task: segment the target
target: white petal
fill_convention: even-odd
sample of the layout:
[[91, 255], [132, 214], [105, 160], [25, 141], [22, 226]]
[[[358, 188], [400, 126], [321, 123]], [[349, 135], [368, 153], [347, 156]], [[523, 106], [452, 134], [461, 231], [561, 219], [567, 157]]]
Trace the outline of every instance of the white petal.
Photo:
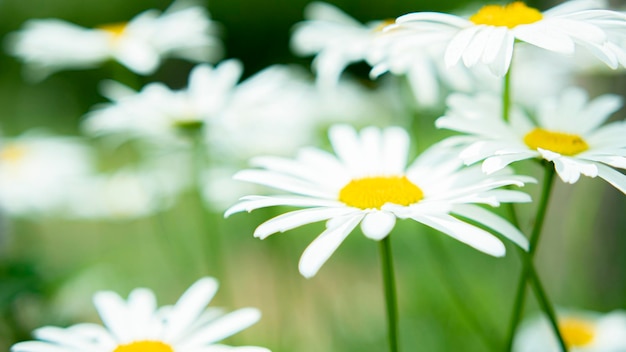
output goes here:
[[528, 252], [529, 246], [528, 239], [514, 226], [504, 219], [485, 209], [474, 205], [455, 205], [452, 211], [454, 213], [478, 222], [498, 232]]
[[451, 67], [455, 65], [459, 61], [470, 44], [473, 38], [479, 31], [482, 27], [478, 26], [473, 26], [462, 30], [454, 36], [448, 45], [445, 52], [444, 56], [444, 60], [447, 67]]
[[475, 34], [470, 42], [465, 49], [462, 57], [465, 66], [470, 67], [474, 66], [481, 58], [491, 35], [492, 31], [495, 27], [489, 26], [485, 26]]
[[482, 165], [482, 170], [487, 174], [491, 174], [502, 169], [508, 165], [514, 162], [518, 161], [532, 158], [536, 156], [536, 153], [530, 151], [526, 153], [518, 153], [507, 155], [498, 155], [490, 157], [485, 160]]
[[541, 21], [532, 24], [516, 26], [513, 30], [515, 37], [521, 40], [544, 49], [565, 54], [573, 54], [575, 49], [574, 41], [568, 36], [559, 31], [555, 28], [551, 26], [549, 22], [545, 21]]
[[126, 306], [126, 302], [116, 293], [109, 291], [102, 291], [96, 293], [93, 298], [95, 306], [104, 324], [117, 341], [129, 341], [132, 337], [132, 324], [128, 319], [128, 310]]
[[254, 237], [264, 239], [273, 234], [278, 232], [282, 232], [307, 224], [329, 219], [329, 218], [338, 217], [355, 212], [355, 208], [345, 207], [340, 208], [319, 208], [305, 209], [293, 211], [280, 215], [269, 220], [257, 227], [254, 233]]
[[314, 240], [305, 250], [299, 262], [299, 272], [306, 278], [310, 278], [314, 276], [349, 234], [359, 223], [364, 216], [360, 214], [348, 218], [341, 224], [327, 229]]
[[208, 304], [212, 299], [217, 291], [218, 287], [217, 279], [209, 277], [204, 277], [193, 284], [179, 299], [168, 315], [167, 324], [163, 338], [166, 340], [176, 340], [182, 336], [203, 312]]
[[216, 319], [205, 326], [196, 330], [191, 337], [185, 339], [181, 350], [199, 348], [216, 342], [233, 335], [245, 329], [259, 321], [261, 314], [259, 310], [254, 308], [243, 308]]
[[605, 165], [601, 164], [597, 164], [598, 172], [598, 176], [600, 177], [609, 183], [623, 193], [626, 194], [626, 176], [623, 174]]
[[506, 251], [504, 244], [498, 238], [486, 231], [457, 219], [447, 214], [441, 214], [437, 216], [424, 216], [414, 217], [415, 220], [444, 233], [476, 249], [490, 255], [497, 257], [504, 256]]
[[238, 203], [226, 210], [224, 217], [227, 217], [235, 213], [243, 211], [251, 212], [253, 210], [261, 208], [281, 205], [284, 206], [307, 207], [337, 207], [342, 205], [343, 203], [333, 200], [293, 196], [247, 196], [241, 198]]
[[395, 225], [396, 219], [395, 215], [389, 212], [385, 211], [374, 211], [367, 214], [364, 218], [361, 223], [361, 228], [365, 236], [371, 239], [376, 240], [381, 240], [387, 236], [391, 231]]

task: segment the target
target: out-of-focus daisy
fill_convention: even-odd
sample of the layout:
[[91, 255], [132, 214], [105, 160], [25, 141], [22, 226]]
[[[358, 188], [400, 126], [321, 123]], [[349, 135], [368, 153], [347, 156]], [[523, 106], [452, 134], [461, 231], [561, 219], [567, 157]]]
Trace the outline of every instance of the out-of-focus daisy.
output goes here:
[[443, 88], [449, 88], [455, 91], [473, 92], [479, 83], [468, 68], [457, 66], [448, 68], [441, 59], [446, 48], [445, 39], [448, 34], [432, 31], [427, 36], [409, 29], [397, 27], [393, 30], [389, 30], [377, 36], [371, 45], [372, 49], [368, 52], [367, 61], [373, 66], [370, 75], [374, 79], [387, 72], [397, 75], [406, 75], [416, 102], [419, 106], [430, 107], [443, 102], [442, 93]]
[[476, 168], [459, 169], [462, 165], [455, 152], [446, 148], [434, 147], [423, 154], [410, 166], [406, 165], [409, 147], [409, 137], [405, 130], [395, 127], [382, 130], [372, 127], [363, 129], [360, 134], [347, 125], [336, 125], [330, 128], [330, 139], [337, 156], [313, 148], [303, 149], [295, 160], [277, 157], [257, 157], [251, 162], [262, 169], [245, 170], [236, 174], [234, 178], [280, 189], [297, 195], [253, 196], [244, 197], [227, 211], [225, 215], [271, 206], [286, 205], [306, 208], [283, 214], [264, 223], [255, 230], [254, 235], [262, 239], [274, 233], [281, 232], [310, 223], [327, 220], [326, 230], [308, 246], [301, 258], [299, 268], [302, 276], [313, 277], [351, 231], [360, 224], [365, 236], [378, 241], [388, 236], [398, 218], [410, 218], [440, 231], [479, 250], [494, 256], [504, 256], [505, 248], [501, 241], [490, 233], [454, 216], [459, 215], [487, 226], [507, 237], [522, 247], [527, 248], [527, 240], [517, 229], [501, 218], [473, 203], [481, 203], [495, 206], [502, 202], [529, 202], [528, 195], [518, 191], [497, 189], [507, 185], [521, 185], [534, 179], [505, 172], [486, 177]]
[[176, 138], [181, 131], [192, 129], [200, 129], [213, 118], [223, 110], [228, 103], [242, 72], [242, 66], [238, 60], [227, 60], [215, 67], [208, 65], [197, 65], [190, 74], [188, 85], [185, 89], [175, 91], [159, 82], [149, 84], [140, 91], [136, 92], [116, 82], [108, 82], [103, 86], [104, 94], [114, 102], [94, 110], [87, 117], [83, 126], [88, 134], [97, 135], [116, 133], [127, 134], [132, 137], [143, 137], [154, 138], [160, 142], [165, 138]]
[[213, 61], [221, 57], [221, 43], [215, 36], [216, 27], [202, 6], [195, 6], [189, 1], [174, 2], [163, 14], [156, 10], [148, 10], [136, 16], [128, 22], [104, 25], [94, 28], [86, 28], [57, 19], [33, 19], [25, 23], [23, 29], [11, 35], [8, 43], [11, 54], [20, 58], [25, 62], [34, 78], [44, 78], [51, 73], [59, 70], [88, 68], [97, 66], [110, 59], [116, 60], [136, 73], [143, 74], [150, 74], [158, 68], [162, 58], [169, 57], [177, 57], [195, 61]]
[[501, 100], [495, 96], [481, 95], [474, 97], [457, 94], [448, 99], [449, 110], [435, 122], [438, 127], [449, 129], [469, 134], [466, 136], [450, 137], [447, 143], [459, 143], [468, 145], [460, 155], [468, 165], [483, 159], [482, 168], [487, 174], [501, 169], [509, 164], [520, 160], [538, 158], [553, 162], [557, 173], [564, 182], [575, 183], [581, 174], [591, 177], [599, 176], [624, 193], [626, 193], [626, 176], [612, 168], [626, 168], [626, 124], [622, 121], [602, 125], [610, 115], [622, 106], [622, 98], [615, 95], [604, 95], [589, 102], [586, 92], [578, 88], [570, 88], [562, 93], [560, 97], [546, 99], [540, 103], [536, 111], [535, 122], [517, 107], [513, 107], [509, 123], [501, 121]]
[[515, 41], [518, 40], [550, 51], [572, 55], [577, 45], [585, 48], [611, 68], [626, 65], [626, 50], [611, 39], [626, 31], [626, 14], [605, 9], [602, 1], [590, 0], [571, 0], [544, 12], [530, 7], [519, 1], [504, 5], [486, 5], [468, 19], [448, 14], [427, 12], [406, 14], [396, 19], [396, 24], [387, 29], [402, 28], [427, 36], [437, 31], [448, 36], [444, 39], [447, 45], [444, 57], [446, 65], [452, 66], [462, 60], [465, 66], [470, 67], [480, 63], [488, 66], [495, 75], [502, 76], [507, 73], [512, 59]]
[[[626, 311], [615, 311], [604, 314], [587, 311], [564, 311], [559, 314], [558, 324], [560, 332], [566, 344], [572, 352], [613, 352], [626, 351]], [[514, 347], [514, 352], [556, 352], [560, 349], [549, 322], [545, 317], [541, 316], [525, 321], [516, 336]]]
[[101, 352], [207, 352], [239, 351], [244, 352], [269, 352], [266, 348], [248, 346], [242, 347], [231, 347], [219, 344], [217, 342], [238, 332], [257, 322], [260, 318], [260, 312], [253, 308], [244, 308], [225, 315], [221, 309], [214, 308], [204, 309], [217, 291], [218, 284], [214, 278], [202, 278], [192, 285], [181, 297], [174, 306], [157, 307], [154, 293], [147, 289], [136, 289], [131, 292], [127, 302], [115, 293], [107, 291], [99, 292], [94, 296], [94, 303], [105, 326], [82, 323], [67, 328], [51, 327], [43, 327], [33, 331], [37, 341], [20, 342], [11, 348], [11, 352], [76, 352], [80, 351]]
[[32, 132], [13, 138], [7, 138], [0, 140], [0, 208], [12, 215], [24, 215], [61, 214], [67, 211], [68, 202], [75, 186], [92, 176], [93, 170], [93, 161], [91, 152], [88, 146], [77, 138], [45, 135]]
[[377, 21], [366, 24], [361, 23], [346, 14], [334, 6], [323, 2], [314, 2], [305, 7], [305, 21], [296, 25], [291, 41], [292, 48], [298, 55], [316, 55], [312, 65], [317, 75], [318, 83], [324, 88], [329, 88], [335, 86], [341, 74], [349, 64], [364, 61], [372, 47], [372, 43], [376, 36], [379, 35], [386, 22], [382, 21]]

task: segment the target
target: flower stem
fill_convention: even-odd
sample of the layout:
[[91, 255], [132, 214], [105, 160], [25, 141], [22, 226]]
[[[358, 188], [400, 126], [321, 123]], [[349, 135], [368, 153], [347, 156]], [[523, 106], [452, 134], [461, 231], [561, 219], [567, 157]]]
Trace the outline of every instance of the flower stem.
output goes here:
[[534, 293], [542, 309], [547, 315], [558, 341], [562, 351], [567, 351], [567, 347], [559, 331], [557, 319], [552, 306], [548, 299], [544, 289], [538, 276], [533, 264], [533, 260], [538, 244], [546, 214], [548, 202], [553, 184], [555, 173], [554, 166], [548, 162], [544, 162], [545, 170], [541, 196], [537, 210], [534, 227], [533, 227], [530, 239], [529, 251], [525, 252], [520, 249], [519, 253], [523, 263], [523, 268], [518, 282], [516, 295], [514, 305], [514, 309], [512, 314], [508, 332], [506, 350], [511, 351], [515, 331], [520, 319], [522, 309], [525, 301], [526, 285], [527, 280], [530, 279], [530, 283]]
[[507, 72], [504, 77], [503, 83], [502, 94], [502, 117], [505, 122], [509, 121], [510, 114], [511, 98], [511, 80], [512, 64]]
[[390, 237], [388, 236], [379, 241], [380, 256], [381, 258], [381, 266], [382, 272], [388, 324], [389, 352], [398, 352], [398, 314], [396, 293], [392, 254], [390, 241]]

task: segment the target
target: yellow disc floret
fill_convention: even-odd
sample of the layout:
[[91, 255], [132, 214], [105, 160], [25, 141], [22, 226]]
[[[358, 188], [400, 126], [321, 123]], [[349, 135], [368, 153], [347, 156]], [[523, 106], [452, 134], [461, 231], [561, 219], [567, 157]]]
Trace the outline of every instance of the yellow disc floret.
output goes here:
[[535, 150], [539, 148], [558, 153], [562, 155], [571, 156], [575, 155], [587, 150], [589, 147], [585, 140], [580, 136], [573, 134], [551, 131], [540, 128], [535, 128], [524, 137], [524, 141], [526, 145]]
[[17, 145], [12, 144], [7, 146], [6, 146], [0, 150], [0, 161], [5, 162], [12, 163], [16, 163], [20, 161], [24, 156], [26, 154], [26, 150], [22, 147]]
[[583, 347], [589, 345], [593, 341], [595, 333], [595, 329], [593, 324], [585, 320], [573, 318], [567, 318], [558, 322], [559, 330], [567, 347]]
[[120, 23], [115, 23], [102, 25], [97, 27], [97, 29], [104, 31], [110, 35], [114, 38], [120, 38], [126, 29], [127, 25], [126, 21]]
[[123, 345], [119, 345], [113, 352], [175, 352], [173, 348], [167, 344], [159, 341], [150, 341], [147, 340], [143, 341], [138, 341]]
[[405, 176], [385, 176], [381, 177], [367, 177], [353, 180], [343, 187], [339, 194], [339, 200], [349, 206], [364, 209], [380, 209], [385, 203], [390, 203], [407, 206], [411, 204], [416, 203], [423, 199], [423, 194], [422, 190]]
[[541, 20], [543, 16], [539, 10], [526, 6], [522, 1], [517, 1], [506, 5], [487, 5], [481, 8], [477, 13], [470, 17], [470, 21], [478, 25], [505, 26], [503, 27], [513, 28], [519, 25], [534, 23]]

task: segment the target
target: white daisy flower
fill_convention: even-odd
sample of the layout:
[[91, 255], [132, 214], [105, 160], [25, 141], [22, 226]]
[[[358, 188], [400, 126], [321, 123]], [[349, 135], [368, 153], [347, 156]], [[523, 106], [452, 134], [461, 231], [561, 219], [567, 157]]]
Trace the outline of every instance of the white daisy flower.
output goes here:
[[65, 214], [74, 186], [93, 176], [93, 157], [90, 149], [84, 142], [77, 138], [44, 135], [39, 133], [29, 132], [13, 138], [7, 138], [0, 140], [0, 208], [10, 214], [16, 216], [40, 215], [45, 214]]
[[602, 125], [610, 116], [622, 106], [622, 97], [615, 95], [604, 95], [589, 102], [586, 92], [578, 88], [571, 88], [564, 91], [560, 97], [546, 99], [538, 105], [535, 118], [537, 124], [518, 107], [512, 107], [510, 122], [504, 122], [501, 118], [501, 103], [498, 97], [486, 95], [472, 97], [459, 94], [452, 95], [448, 100], [449, 110], [435, 122], [437, 126], [469, 134], [466, 136], [451, 137], [445, 143], [468, 145], [460, 155], [467, 165], [483, 160], [482, 168], [485, 173], [492, 173], [503, 168], [507, 165], [520, 160], [538, 158], [553, 162], [557, 173], [565, 183], [576, 183], [581, 174], [592, 178], [598, 176], [626, 194], [626, 176], [612, 168], [626, 168], [626, 125], [623, 121]]
[[151, 74], [157, 69], [163, 57], [177, 57], [197, 61], [212, 61], [221, 57], [221, 44], [215, 36], [216, 29], [203, 6], [190, 6], [191, 2], [175, 2], [163, 14], [156, 10], [145, 11], [127, 22], [100, 26], [96, 28], [86, 28], [57, 19], [34, 19], [26, 22], [23, 29], [11, 35], [8, 43], [11, 54], [20, 58], [26, 63], [33, 78], [41, 79], [56, 71], [67, 69], [78, 69], [95, 67], [110, 59], [114, 59], [134, 72], [140, 74]]
[[420, 156], [409, 166], [405, 165], [409, 149], [409, 137], [405, 130], [395, 127], [382, 130], [372, 127], [363, 129], [360, 134], [347, 125], [336, 125], [330, 128], [330, 140], [337, 156], [313, 148], [303, 149], [295, 160], [276, 157], [257, 157], [251, 162], [262, 169], [245, 170], [236, 174], [234, 178], [280, 189], [297, 195], [254, 196], [243, 197], [239, 202], [226, 211], [225, 216], [238, 212], [279, 205], [293, 206], [307, 208], [286, 213], [261, 224], [254, 232], [254, 236], [263, 239], [273, 234], [327, 219], [326, 230], [311, 243], [302, 255], [299, 266], [300, 273], [306, 277], [313, 277], [346, 237], [359, 223], [366, 237], [376, 240], [384, 239], [393, 228], [397, 218], [410, 218], [440, 231], [483, 252], [495, 256], [502, 256], [506, 253], [503, 243], [490, 233], [452, 215], [457, 215], [480, 223], [498, 232], [524, 248], [528, 245], [525, 237], [505, 220], [474, 204], [479, 203], [497, 206], [501, 202], [526, 202], [530, 200], [528, 195], [518, 191], [497, 189], [507, 185], [522, 185], [526, 182], [534, 182], [531, 178], [513, 175], [507, 172], [486, 177], [476, 168], [460, 169], [461, 163], [452, 149], [434, 147]]
[[[613, 352], [626, 351], [626, 311], [615, 311], [604, 314], [587, 311], [564, 311], [559, 314], [558, 324], [560, 332], [566, 344], [572, 352]], [[543, 315], [524, 322], [516, 336], [513, 351], [518, 352], [558, 352], [560, 348], [549, 322]]]
[[260, 318], [260, 312], [253, 308], [244, 308], [225, 315], [221, 309], [212, 308], [204, 309], [217, 291], [218, 284], [215, 279], [206, 277], [193, 284], [180, 298], [175, 305], [157, 308], [155, 295], [150, 289], [134, 289], [126, 301], [114, 292], [105, 291], [96, 293], [94, 303], [105, 326], [82, 323], [67, 328], [51, 327], [43, 327], [33, 331], [37, 341], [20, 342], [12, 346], [11, 352], [198, 352], [223, 352], [230, 351], [253, 352], [269, 352], [267, 348], [249, 346], [241, 347], [230, 347], [216, 343], [256, 323]]
[[113, 102], [91, 112], [86, 118], [83, 125], [86, 132], [93, 135], [101, 135], [115, 133], [122, 133], [132, 137], [144, 137], [153, 138], [161, 143], [163, 138], [175, 139], [182, 130], [201, 128], [225, 108], [242, 73], [243, 68], [239, 61], [231, 59], [223, 62], [214, 68], [208, 64], [196, 66], [190, 73], [188, 86], [184, 89], [174, 91], [160, 82], [148, 84], [140, 92], [136, 92], [118, 83], [109, 81], [103, 85], [104, 94]]
[[544, 12], [527, 6], [519, 0], [506, 5], [486, 5], [468, 19], [449, 14], [425, 12], [407, 14], [398, 18], [395, 25], [387, 28], [402, 28], [429, 35], [436, 30], [448, 36], [445, 40], [447, 46], [444, 57], [446, 65], [453, 66], [462, 60], [465, 66], [470, 67], [480, 63], [487, 65], [495, 75], [502, 76], [507, 73], [510, 65], [516, 40], [558, 53], [572, 55], [577, 45], [584, 47], [611, 68], [626, 66], [626, 51], [620, 43], [613, 40], [626, 30], [626, 14], [605, 9], [603, 1], [591, 0], [571, 0]]
[[326, 88], [334, 87], [337, 83], [341, 74], [349, 64], [365, 60], [372, 47], [372, 42], [387, 22], [383, 21], [377, 21], [366, 24], [361, 23], [346, 14], [334, 6], [323, 2], [314, 2], [305, 7], [305, 21], [298, 23], [295, 27], [291, 42], [292, 49], [299, 55], [316, 55], [312, 65], [317, 75], [317, 80], [321, 87]]
[[479, 82], [467, 68], [458, 66], [447, 67], [441, 59], [446, 48], [445, 40], [448, 34], [431, 30], [427, 36], [422, 32], [418, 33], [409, 29], [395, 26], [393, 30], [385, 30], [383, 35], [378, 35], [372, 44], [373, 49], [368, 52], [368, 62], [373, 66], [369, 76], [374, 79], [387, 72], [397, 75], [406, 75], [416, 102], [419, 106], [431, 107], [442, 103], [443, 88], [450, 88], [455, 91], [474, 92]]

